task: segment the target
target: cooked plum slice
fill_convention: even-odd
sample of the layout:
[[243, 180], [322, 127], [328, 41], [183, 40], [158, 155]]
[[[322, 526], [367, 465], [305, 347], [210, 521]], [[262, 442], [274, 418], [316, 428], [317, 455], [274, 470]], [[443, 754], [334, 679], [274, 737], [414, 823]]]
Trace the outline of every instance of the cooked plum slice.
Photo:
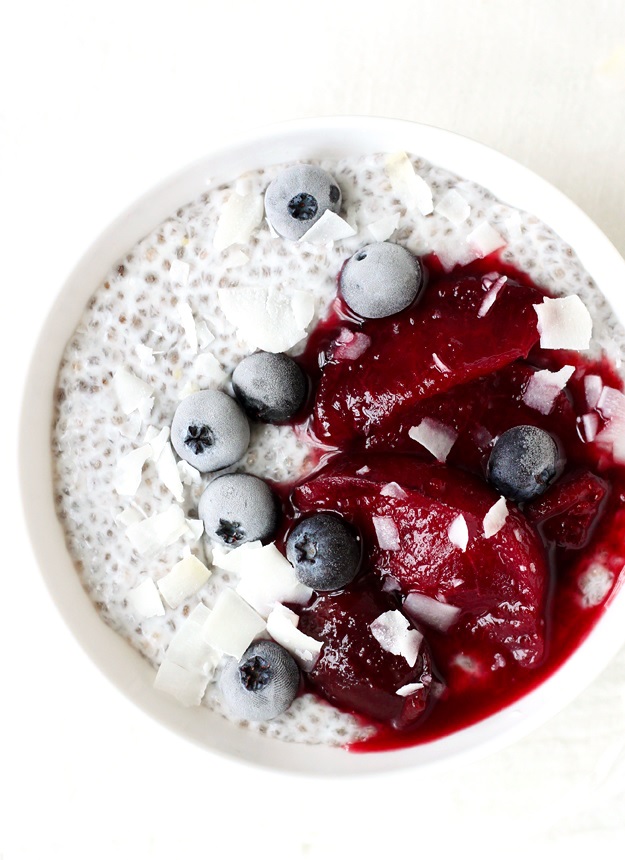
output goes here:
[[[486, 650], [490, 659], [501, 653], [507, 660], [524, 667], [540, 663], [545, 642], [543, 613], [548, 574], [545, 550], [531, 523], [509, 502], [508, 515], [499, 532], [486, 539], [483, 519], [500, 497], [478, 479], [443, 465], [427, 463], [412, 457], [392, 456], [367, 457], [366, 474], [355, 474], [365, 463], [354, 459], [335, 462], [317, 477], [295, 489], [292, 497], [295, 507], [304, 513], [315, 510], [335, 511], [353, 522], [364, 537], [365, 568], [374, 571], [381, 579], [396, 583], [404, 596], [414, 591], [461, 609], [460, 618], [449, 634], [457, 638], [459, 649], [462, 642]], [[375, 524], [378, 518], [391, 521], [397, 533], [397, 549], [381, 549]], [[469, 536], [464, 550], [453, 539], [449, 529], [462, 516]], [[392, 483], [400, 489], [388, 489]]]
[[481, 277], [451, 275], [428, 287], [419, 305], [389, 319], [364, 321], [360, 330], [371, 340], [368, 348], [355, 359], [339, 360], [330, 359], [324, 366], [318, 388], [314, 410], [314, 429], [320, 439], [337, 446], [355, 436], [367, 436], [399, 417], [420, 402], [462, 384], [487, 375], [527, 355], [538, 339], [536, 314], [532, 305], [541, 301], [542, 295], [537, 289], [508, 280], [492, 306], [483, 316], [479, 316], [487, 290]]
[[[308, 676], [311, 684], [329, 701], [346, 710], [399, 729], [408, 728], [418, 719], [426, 708], [432, 679], [430, 658], [424, 638], [414, 666], [410, 666], [405, 657], [385, 651], [371, 631], [370, 625], [385, 612], [397, 610], [397, 603], [381, 591], [377, 580], [366, 577], [339, 594], [320, 595], [312, 605], [301, 613], [299, 629], [324, 643], [320, 658]], [[406, 696], [396, 692], [411, 684], [420, 685]]]

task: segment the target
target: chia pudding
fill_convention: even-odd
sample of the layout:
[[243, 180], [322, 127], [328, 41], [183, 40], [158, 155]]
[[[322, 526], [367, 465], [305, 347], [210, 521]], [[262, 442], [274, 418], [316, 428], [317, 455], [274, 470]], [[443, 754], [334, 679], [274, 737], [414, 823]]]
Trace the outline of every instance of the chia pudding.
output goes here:
[[[290, 237], [276, 215], [270, 225], [264, 209], [266, 189], [295, 165], [280, 165], [239, 176], [180, 208], [129, 251], [94, 292], [64, 353], [58, 375], [53, 433], [56, 505], [76, 572], [102, 618], [154, 667], [157, 687], [187, 706], [201, 705], [253, 730], [286, 741], [377, 749], [423, 742], [470, 724], [519, 697], [553, 672], [589, 632], [618, 583], [623, 564], [625, 476], [622, 437], [625, 412], [621, 375], [625, 332], [571, 248], [536, 217], [498, 201], [489, 191], [416, 156], [380, 154], [307, 163], [334, 178], [321, 213], [316, 196], [286, 193], [299, 232]], [[241, 401], [245, 383], [242, 361], [260, 351], [293, 357], [307, 382], [293, 415], [273, 422], [248, 412], [243, 443], [226, 464], [201, 470], [181, 455], [173, 423], [199, 392], [218, 391]], [[294, 582], [277, 601], [271, 589], [264, 604], [250, 578], [257, 567], [287, 576], [290, 538], [303, 516], [326, 513], [343, 518], [360, 543], [353, 582], [317, 590]], [[223, 680], [249, 644], [278, 639], [297, 664], [297, 691], [289, 706], [270, 719], [251, 719], [225, 702]], [[389, 311], [356, 311], [347, 283], [351, 261], [380, 242], [405, 248], [420, 278], [412, 296]], [[533, 500], [500, 489], [490, 458], [507, 428], [533, 426], [554, 440], [554, 470]], [[204, 494], [217, 476], [243, 473], [260, 478], [272, 491], [276, 508], [247, 545]], [[535, 308], [554, 298], [578, 296], [592, 321], [592, 341], [570, 348], [549, 341], [548, 323]], [[476, 307], [461, 325], [485, 325], [478, 341], [449, 352], [458, 332], [445, 326], [443, 309], [470, 299]], [[495, 569], [506, 551], [510, 570], [494, 585], [480, 572], [469, 596], [462, 589], [470, 567]], [[435, 348], [414, 322], [427, 311], [429, 321], [442, 320]], [[367, 655], [361, 679], [344, 680], [356, 664], [349, 643]], [[232, 647], [228, 620], [250, 632]], [[201, 453], [207, 440], [198, 432], [187, 444]], [[483, 595], [496, 589], [498, 613]], [[425, 532], [436, 540], [419, 556]], [[215, 534], [204, 532], [213, 515]], [[496, 563], [487, 553], [499, 546]]]

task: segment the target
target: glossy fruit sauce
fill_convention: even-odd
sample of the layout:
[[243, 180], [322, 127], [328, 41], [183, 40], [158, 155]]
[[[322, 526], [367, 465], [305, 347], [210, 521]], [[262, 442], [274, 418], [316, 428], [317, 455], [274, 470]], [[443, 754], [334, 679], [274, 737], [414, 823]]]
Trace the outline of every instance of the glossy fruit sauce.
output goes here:
[[[353, 315], [338, 296], [328, 317], [312, 333], [301, 362], [311, 378], [311, 397], [299, 431], [319, 445], [319, 469], [298, 486], [279, 488], [286, 509], [283, 538], [301, 515], [320, 510], [337, 512], [355, 525], [362, 539], [363, 559], [359, 577], [341, 592], [317, 595], [301, 613], [300, 628], [326, 643], [320, 659], [305, 681], [307, 689], [379, 728], [371, 738], [350, 748], [361, 751], [383, 750], [432, 741], [493, 714], [543, 682], [585, 639], [618, 586], [625, 559], [625, 467], [615, 464], [609, 448], [587, 440], [607, 424], [599, 408], [589, 408], [585, 378], [599, 376], [604, 385], [621, 390], [622, 382], [606, 360], [590, 361], [581, 353], [540, 349], [534, 307], [546, 294], [525, 275], [493, 256], [445, 274], [435, 256], [423, 260], [426, 284], [415, 305], [389, 318], [363, 321]], [[559, 445], [563, 463], [559, 477], [542, 496], [519, 507], [508, 501], [508, 517], [498, 533], [486, 539], [482, 519], [500, 496], [486, 481], [486, 464], [496, 436], [518, 424], [534, 424], [552, 433]], [[460, 610], [448, 630], [417, 623], [425, 641], [415, 666], [382, 650], [372, 638], [368, 625], [386, 610], [401, 608], [406, 594], [416, 591]], [[546, 415], [523, 402], [529, 381], [537, 369], [559, 370], [566, 364], [576, 369]], [[456, 438], [443, 465], [407, 434], [426, 417], [451, 430]], [[372, 518], [391, 517], [398, 531], [398, 549], [380, 549]], [[588, 595], [586, 570], [597, 563], [613, 577], [598, 599]], [[461, 513], [469, 529], [469, 540], [464, 552], [449, 541], [449, 525]], [[491, 305], [483, 300], [499, 276], [505, 276]], [[415, 692], [402, 698], [395, 692], [406, 684], [416, 684]]]

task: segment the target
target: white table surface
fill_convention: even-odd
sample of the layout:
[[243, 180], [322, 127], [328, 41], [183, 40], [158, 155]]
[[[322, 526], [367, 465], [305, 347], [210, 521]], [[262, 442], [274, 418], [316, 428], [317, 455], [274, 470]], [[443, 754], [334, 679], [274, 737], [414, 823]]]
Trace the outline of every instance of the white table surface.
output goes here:
[[450, 856], [476, 849], [481, 856], [547, 856], [555, 847], [575, 858], [597, 849], [603, 858], [622, 857], [625, 844], [625, 649], [574, 704], [524, 740], [475, 764], [424, 777], [416, 773], [359, 782], [309, 782], [258, 773], [202, 753], [150, 722], [108, 684], [75, 644], [48, 597], [29, 550], [17, 503], [14, 419], [30, 349], [56, 291], [82, 251], [119, 210], [162, 177], [200, 155], [222, 137], [273, 120], [324, 114], [353, 113], [395, 116], [441, 126], [483, 141], [529, 166], [577, 201], [625, 255], [625, 3], [621, 0], [343, 0], [230, 2], [109, 0], [105, 3], [36, 1], [5, 6], [0, 22], [0, 208], [4, 305], [2, 339], [4, 485], [1, 644], [0, 858], [205, 857], [295, 858]]

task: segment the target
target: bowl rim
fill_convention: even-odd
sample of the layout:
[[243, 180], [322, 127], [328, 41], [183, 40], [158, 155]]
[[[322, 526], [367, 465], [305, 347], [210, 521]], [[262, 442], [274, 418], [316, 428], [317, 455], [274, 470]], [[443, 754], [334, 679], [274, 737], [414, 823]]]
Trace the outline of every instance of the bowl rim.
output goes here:
[[[153, 668], [120, 637], [103, 623], [79, 581], [65, 545], [63, 530], [55, 514], [50, 437], [54, 390], [59, 361], [51, 361], [51, 344], [58, 360], [89, 298], [115, 261], [174, 210], [212, 186], [236, 177], [245, 169], [309, 157], [322, 157], [405, 149], [490, 189], [498, 199], [538, 216], [570, 244], [621, 320], [625, 322], [625, 303], [616, 286], [625, 281], [625, 262], [614, 246], [587, 215], [555, 187], [524, 166], [484, 144], [449, 131], [414, 122], [383, 117], [337, 116], [309, 118], [271, 124], [241, 133], [160, 182], [130, 204], [100, 233], [69, 274], [49, 309], [37, 339], [28, 368], [21, 407], [18, 458], [22, 510], [38, 567], [56, 608], [81, 648], [114, 687], [156, 722], [202, 748], [242, 764], [300, 776], [360, 776], [414, 768], [439, 768], [481, 757], [521, 738], [569, 704], [606, 666], [625, 642], [625, 594], [621, 579], [609, 598], [599, 621], [569, 659], [535, 689], [497, 713], [454, 734], [412, 747], [363, 755], [347, 754], [344, 749], [282, 742], [237, 727], [205, 708], [185, 709], [152, 689]], [[41, 475], [48, 475], [44, 489]]]

